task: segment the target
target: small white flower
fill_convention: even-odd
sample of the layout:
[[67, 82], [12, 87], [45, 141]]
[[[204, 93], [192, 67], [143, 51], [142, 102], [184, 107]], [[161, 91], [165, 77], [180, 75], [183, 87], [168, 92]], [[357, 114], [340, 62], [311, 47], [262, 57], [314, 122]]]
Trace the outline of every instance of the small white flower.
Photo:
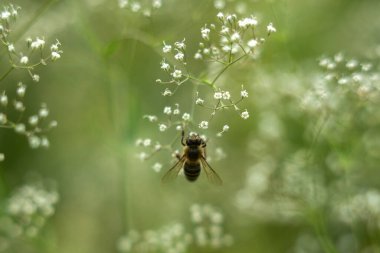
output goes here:
[[209, 55], [210, 53], [210, 49], [208, 48], [204, 48], [203, 51], [204, 56], [205, 55]]
[[37, 37], [35, 41], [31, 42], [31, 48], [34, 49], [41, 49], [43, 48], [45, 44], [45, 40], [41, 39]]
[[358, 66], [358, 61], [354, 59], [351, 60], [346, 63], [346, 67], [349, 69], [352, 69]]
[[15, 48], [13, 44], [9, 44], [8, 47], [8, 51], [11, 52], [15, 52]]
[[156, 9], [157, 9], [161, 8], [162, 4], [162, 1], [160, 0], [154, 0], [152, 4], [152, 7]]
[[220, 11], [217, 15], [217, 16], [219, 19], [223, 19], [224, 18], [224, 14], [221, 12]]
[[180, 79], [182, 76], [182, 71], [180, 70], [176, 70], [172, 73], [170, 74], [172, 75], [174, 79]]
[[222, 50], [225, 52], [230, 52], [231, 51], [231, 47], [228, 45], [226, 45], [222, 47]]
[[194, 59], [199, 60], [203, 58], [202, 54], [198, 51], [194, 56]]
[[25, 108], [24, 104], [20, 101], [14, 101], [14, 106], [15, 110], [20, 111], [24, 111], [25, 109]]
[[159, 172], [160, 172], [162, 168], [162, 164], [160, 163], [155, 163], [152, 167], [153, 170], [158, 173]]
[[182, 119], [186, 121], [190, 120], [190, 114], [189, 113], [185, 113], [182, 115]]
[[25, 85], [21, 83], [19, 83], [19, 85], [16, 91], [18, 96], [20, 97], [24, 97], [26, 90], [26, 85]]
[[0, 101], [1, 105], [6, 106], [8, 103], [8, 98], [5, 94], [1, 94], [3, 95], [0, 95]]
[[167, 63], [163, 60], [161, 63], [161, 69], [165, 70], [166, 71], [170, 70], [170, 64]]
[[164, 124], [159, 124], [159, 131], [163, 132], [167, 130], [167, 126]]
[[54, 128], [58, 126], [58, 122], [56, 121], [52, 121], [49, 123], [49, 127], [52, 128]]
[[204, 100], [200, 98], [197, 98], [195, 102], [197, 105], [202, 105], [204, 102]]
[[40, 76], [36, 74], [35, 73], [32, 77], [33, 81], [38, 82], [39, 82], [40, 78]]
[[41, 140], [38, 136], [32, 135], [28, 137], [29, 145], [32, 149], [34, 149], [39, 148], [41, 144]]
[[147, 118], [150, 122], [156, 122], [158, 118], [156, 117], [158, 116], [152, 115], [144, 115], [143, 118]]
[[29, 62], [29, 58], [26, 56], [22, 56], [20, 60], [20, 63], [25, 65]]
[[166, 88], [162, 94], [164, 96], [171, 96], [173, 94], [172, 91], [167, 88]]
[[169, 108], [168, 106], [164, 108], [163, 113], [168, 115], [172, 114], [172, 110], [170, 106]]
[[131, 11], [134, 12], [138, 12], [141, 8], [141, 4], [137, 2], [133, 2], [131, 5]]
[[209, 40], [210, 29], [206, 27], [205, 27], [201, 29], [201, 35], [204, 40]]
[[182, 126], [181, 125], [177, 125], [176, 128], [177, 131], [181, 131], [182, 130]]
[[146, 139], [142, 141], [142, 145], [145, 147], [147, 147], [151, 145], [151, 139]]
[[182, 61], [184, 60], [184, 54], [180, 51], [176, 54], [175, 54], [174, 58], [177, 60]]
[[258, 45], [258, 41], [254, 39], [252, 39], [248, 41], [247, 44], [249, 48], [254, 48]]
[[267, 27], [267, 31], [269, 35], [270, 34], [273, 33], [277, 31], [275, 27], [274, 27], [272, 23], [269, 23]]
[[245, 110], [245, 111], [241, 113], [241, 117], [244, 119], [248, 119], [249, 118], [249, 114], [247, 110]]
[[118, 3], [120, 8], [124, 8], [127, 7], [128, 4], [128, 0], [119, 0]]
[[60, 53], [59, 53], [55, 51], [54, 50], [51, 54], [51, 59], [54, 61], [60, 59], [61, 57]]
[[223, 26], [221, 29], [220, 33], [224, 35], [227, 35], [229, 32], [229, 28], [227, 26]]
[[41, 137], [41, 147], [48, 148], [49, 148], [50, 144], [49, 140], [45, 137]]
[[238, 21], [238, 23], [239, 27], [244, 28], [246, 28], [252, 26], [256, 26], [258, 23], [257, 19], [253, 17], [251, 18], [245, 18], [241, 20]]
[[225, 100], [229, 100], [231, 97], [230, 93], [228, 91], [224, 91], [222, 94], [222, 98]]
[[223, 132], [227, 132], [229, 130], [229, 126], [228, 125], [224, 125], [223, 128]]
[[29, 117], [29, 121], [28, 121], [30, 125], [35, 126], [38, 124], [39, 119], [37, 115], [32, 115], [34, 116]]
[[148, 156], [145, 152], [141, 152], [138, 156], [141, 161], [145, 160]]
[[248, 92], [246, 90], [242, 90], [241, 93], [241, 97], [244, 98], [248, 98]]
[[222, 99], [222, 92], [215, 92], [214, 94], [214, 98], [217, 99]]
[[46, 118], [49, 114], [49, 110], [45, 107], [47, 106], [42, 106], [42, 108], [40, 108], [39, 112], [39, 116], [42, 118]]
[[8, 11], [6, 10], [2, 12], [1, 13], [1, 19], [6, 20], [8, 20], [11, 15], [12, 14]]
[[18, 124], [14, 127], [16, 128], [14, 128], [17, 133], [25, 133], [26, 128], [24, 124], [20, 123], [21, 124]]
[[4, 161], [5, 159], [5, 155], [2, 153], [0, 153], [0, 162]]
[[183, 40], [179, 42], [175, 42], [174, 45], [176, 48], [181, 49], [185, 49], [186, 48], [185, 39], [183, 39]]
[[172, 46], [170, 45], [166, 45], [164, 40], [163, 44], [164, 44], [163, 50], [162, 48], [163, 53], [167, 53], [171, 52], [172, 48]]
[[199, 124], [199, 128], [204, 129], [208, 129], [208, 124], [210, 124], [206, 121], [201, 121]]
[[238, 32], [234, 32], [231, 36], [231, 41], [236, 42], [240, 40], [240, 38], [241, 38], [239, 33]]
[[178, 109], [174, 109], [173, 114], [173, 115], [177, 115], [180, 114], [180, 110], [177, 108]]

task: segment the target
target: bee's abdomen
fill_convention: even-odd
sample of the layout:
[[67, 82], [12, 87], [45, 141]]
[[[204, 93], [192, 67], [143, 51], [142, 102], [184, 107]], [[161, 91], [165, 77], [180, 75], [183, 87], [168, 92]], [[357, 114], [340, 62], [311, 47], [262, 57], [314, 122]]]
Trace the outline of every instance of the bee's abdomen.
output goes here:
[[184, 173], [187, 179], [188, 180], [192, 182], [196, 180], [199, 177], [201, 169], [200, 164], [195, 164], [185, 163], [184, 166]]

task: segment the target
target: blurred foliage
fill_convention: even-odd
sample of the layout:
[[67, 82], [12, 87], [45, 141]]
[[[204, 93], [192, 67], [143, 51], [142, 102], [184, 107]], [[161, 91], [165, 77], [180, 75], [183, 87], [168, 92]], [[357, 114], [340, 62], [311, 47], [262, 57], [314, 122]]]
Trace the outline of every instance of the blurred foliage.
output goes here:
[[[117, 252], [120, 239], [132, 231], [154, 231], [159, 234], [170, 230], [171, 226], [190, 233], [198, 226], [190, 209], [195, 204], [214, 206], [223, 216], [223, 231], [233, 237], [233, 244], [218, 248], [190, 245], [187, 252], [360, 252], [365, 253], [380, 252], [380, 116], [380, 79], [379, 75], [380, 43], [379, 0], [298, 1], [294, 0], [194, 1], [163, 0], [161, 8], [153, 11], [148, 18], [144, 13], [120, 8], [117, 1], [92, 0], [32, 1], [19, 0], [12, 3], [22, 7], [14, 32], [13, 40], [22, 41], [29, 37], [43, 36], [50, 41], [60, 40], [63, 53], [60, 60], [48, 67], [38, 69], [41, 81], [29, 87], [26, 102], [30, 108], [38, 108], [42, 100], [49, 105], [50, 114], [58, 121], [58, 127], [49, 133], [50, 149], [30, 149], [26, 140], [12, 131], [0, 128], [0, 153], [5, 153], [5, 159], [0, 165], [1, 216], [5, 215], [9, 201], [23, 185], [45, 184], [47, 191], [58, 192], [60, 197], [54, 212], [36, 237], [19, 239], [3, 252]], [[243, 82], [250, 95], [245, 104], [251, 115], [247, 121], [235, 120], [233, 113], [217, 118], [205, 133], [211, 137], [207, 151], [213, 154], [218, 146], [228, 155], [222, 161], [212, 161], [212, 165], [225, 181], [222, 187], [211, 186], [202, 176], [198, 182], [191, 184], [180, 178], [172, 184], [161, 186], [162, 173], [175, 162], [169, 152], [163, 152], [142, 163], [137, 157], [141, 149], [134, 144], [138, 138], [151, 138], [169, 142], [179, 134], [174, 132], [162, 134], [142, 117], [147, 114], [160, 115], [164, 107], [178, 103], [187, 111], [193, 101], [191, 89], [185, 88], [172, 97], [162, 97], [162, 87], [154, 82], [161, 76], [162, 42], [174, 42], [186, 38], [187, 50], [195, 53], [201, 36], [200, 28], [215, 21], [217, 3], [225, 2], [224, 13], [239, 13], [243, 16], [256, 15], [263, 24], [273, 23], [278, 31], [264, 44], [258, 60], [243, 62], [227, 70], [221, 83], [236, 93]], [[15, 71], [0, 83], [0, 91], [27, 79], [26, 73]], [[212, 68], [189, 59], [189, 67], [195, 74]], [[231, 129], [220, 138], [214, 136], [227, 121]], [[0, 68], [3, 74], [8, 68], [5, 53], [1, 52]], [[150, 168], [158, 161], [164, 165], [162, 172], [157, 173]], [[345, 65], [354, 59], [358, 64], [352, 68]], [[333, 58], [340, 52], [344, 55], [341, 62]], [[370, 71], [363, 70], [363, 64], [371, 64]], [[181, 148], [178, 138], [174, 148]], [[0, 239], [0, 252], [5, 242]], [[329, 67], [324, 61], [338, 65]], [[348, 78], [343, 85], [341, 78]]]

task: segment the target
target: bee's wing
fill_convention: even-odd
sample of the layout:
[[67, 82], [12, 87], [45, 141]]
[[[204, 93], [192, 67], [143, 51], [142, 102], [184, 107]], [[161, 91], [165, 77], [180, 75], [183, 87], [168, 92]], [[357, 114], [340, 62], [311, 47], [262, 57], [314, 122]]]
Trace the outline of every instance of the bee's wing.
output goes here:
[[207, 162], [203, 156], [202, 156], [200, 160], [201, 160], [202, 167], [204, 170], [206, 174], [209, 181], [210, 182], [217, 185], [221, 185], [223, 184], [222, 180], [219, 176], [211, 167]]
[[169, 182], [175, 179], [178, 175], [178, 174], [183, 166], [183, 165], [185, 161], [185, 156], [182, 156], [178, 162], [171, 168], [170, 168], [162, 178], [161, 180], [164, 184], [165, 183]]

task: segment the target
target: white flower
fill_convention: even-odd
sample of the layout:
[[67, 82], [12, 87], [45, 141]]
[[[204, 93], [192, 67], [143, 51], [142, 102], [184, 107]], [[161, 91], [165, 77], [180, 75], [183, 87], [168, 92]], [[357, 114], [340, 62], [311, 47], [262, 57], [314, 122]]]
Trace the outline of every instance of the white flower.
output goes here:
[[119, 3], [119, 7], [121, 8], [125, 8], [128, 4], [128, 0], [119, 0], [118, 3]]
[[221, 12], [220, 11], [217, 15], [217, 16], [219, 19], [223, 19], [224, 18], [224, 14]]
[[8, 20], [11, 15], [12, 14], [8, 11], [6, 10], [2, 12], [1, 13], [1, 19], [6, 20]]
[[177, 131], [181, 131], [182, 130], [182, 126], [181, 125], [177, 125], [176, 128]]
[[225, 52], [230, 52], [231, 51], [231, 47], [228, 45], [226, 45], [222, 47], [222, 50]]
[[252, 26], [256, 26], [258, 23], [257, 19], [253, 17], [251, 18], [245, 18], [241, 20], [238, 21], [238, 23], [239, 27], [244, 28], [246, 28]]
[[154, 0], [152, 4], [152, 7], [156, 9], [157, 9], [161, 8], [162, 4], [162, 1], [160, 0]]
[[167, 53], [171, 52], [172, 48], [172, 46], [170, 45], [166, 45], [165, 42], [166, 41], [163, 42], [164, 46], [162, 50], [163, 50], [163, 53]]
[[0, 162], [4, 161], [5, 159], [5, 155], [2, 153], [0, 153]]
[[55, 51], [54, 50], [51, 54], [51, 59], [54, 61], [61, 58], [61, 57], [60, 53], [59, 53]]
[[222, 94], [222, 98], [225, 100], [229, 100], [231, 97], [230, 93], [228, 91], [224, 91]]
[[30, 117], [28, 122], [29, 122], [30, 125], [34, 126], [38, 124], [39, 119], [37, 115], [34, 115]]
[[169, 115], [172, 114], [172, 110], [171, 107], [167, 107], [169, 106], [165, 107], [163, 112], [165, 112], [163, 113]]
[[241, 113], [241, 117], [244, 119], [248, 119], [249, 118], [249, 114], [247, 110], [245, 110], [245, 111]]
[[231, 36], [231, 41], [235, 42], [240, 40], [240, 34], [238, 32], [234, 32]]
[[39, 110], [39, 116], [42, 118], [46, 118], [49, 114], [49, 110], [44, 106]]
[[179, 51], [177, 54], [176, 53], [174, 57], [176, 60], [183, 61], [184, 59], [184, 54], [183, 53]]
[[185, 39], [183, 39], [183, 40], [179, 42], [175, 42], [174, 45], [176, 48], [181, 49], [185, 49], [186, 48]]
[[207, 55], [210, 54], [210, 49], [208, 48], [204, 48], [203, 50], [203, 54]]
[[133, 2], [131, 5], [131, 11], [134, 12], [138, 12], [141, 8], [141, 4], [137, 2]]
[[267, 27], [267, 32], [270, 33], [268, 34], [273, 33], [277, 31], [275, 27], [274, 27], [272, 23], [269, 23]]
[[214, 94], [214, 98], [217, 99], [221, 99], [222, 97], [222, 92], [215, 92]]
[[351, 60], [346, 63], [346, 67], [349, 69], [352, 69], [358, 66], [358, 61], [354, 59]]
[[241, 93], [241, 97], [244, 98], [248, 98], [248, 92], [246, 90], [242, 90]]
[[210, 124], [206, 121], [201, 121], [199, 124], [199, 128], [203, 129], [207, 129], [208, 128], [208, 124]]
[[26, 129], [25, 125], [21, 123], [19, 125], [18, 123], [15, 127], [15, 131], [18, 133], [24, 133]]
[[194, 59], [195, 59], [199, 60], [203, 58], [201, 53], [199, 52], [198, 52], [194, 55]]
[[228, 125], [224, 125], [223, 128], [223, 132], [225, 132], [229, 130], [229, 126]]
[[204, 102], [204, 100], [200, 98], [197, 98], [195, 102], [197, 105], [202, 105]]
[[176, 115], [180, 114], [180, 110], [177, 108], [178, 109], [174, 109], [173, 114]]
[[30, 61], [29, 60], [27, 56], [22, 56], [20, 60], [20, 63], [22, 64], [26, 64]]
[[209, 40], [209, 37], [210, 29], [206, 27], [205, 27], [201, 29], [201, 35], [204, 40]]
[[40, 78], [40, 76], [36, 74], [35, 73], [32, 77], [33, 81], [38, 82], [39, 82]]
[[162, 94], [164, 96], [171, 96], [173, 94], [172, 91], [167, 88], [166, 88]]
[[254, 39], [252, 39], [248, 41], [247, 44], [249, 48], [254, 48], [258, 45], [258, 41]]
[[45, 44], [45, 40], [41, 39], [37, 37], [35, 41], [31, 42], [31, 48], [34, 49], [40, 49], [38, 48], [42, 49], [43, 48]]
[[171, 75], [174, 77], [172, 78], [179, 79], [182, 77], [182, 71], [180, 70], [175, 70]]
[[9, 44], [8, 47], [8, 51], [11, 52], [15, 52], [15, 48], [13, 44]]
[[161, 63], [161, 69], [166, 70], [164, 71], [168, 71], [170, 68], [170, 64], [166, 63], [164, 59]]
[[151, 139], [146, 139], [142, 141], [142, 145], [145, 147], [147, 147], [151, 145]]
[[5, 94], [1, 94], [3, 95], [0, 95], [0, 101], [1, 105], [6, 106], [8, 103], [8, 98]]
[[41, 146], [45, 148], [47, 148], [51, 145], [50, 144], [49, 140], [45, 137], [41, 137]]
[[150, 122], [156, 122], [158, 118], [156, 117], [158, 116], [152, 115], [144, 115], [143, 118], [147, 118]]
[[14, 106], [15, 110], [20, 111], [24, 111], [25, 109], [25, 108], [24, 104], [20, 101], [14, 101]]
[[159, 172], [160, 172], [162, 168], [162, 164], [160, 163], [155, 163], [152, 167], [153, 170], [158, 173]]
[[29, 145], [32, 149], [36, 149], [36, 148], [40, 147], [41, 143], [41, 140], [38, 136], [32, 135], [28, 137]]
[[159, 131], [163, 132], [167, 130], [167, 126], [164, 124], [159, 124]]
[[229, 28], [227, 26], [223, 26], [220, 32], [220, 33], [225, 35], [229, 33]]
[[186, 121], [190, 120], [190, 114], [189, 113], [185, 113], [182, 115], [182, 119]]
[[16, 91], [18, 96], [20, 97], [24, 97], [26, 90], [26, 86], [21, 83], [20, 83], [17, 89], [17, 91]]

